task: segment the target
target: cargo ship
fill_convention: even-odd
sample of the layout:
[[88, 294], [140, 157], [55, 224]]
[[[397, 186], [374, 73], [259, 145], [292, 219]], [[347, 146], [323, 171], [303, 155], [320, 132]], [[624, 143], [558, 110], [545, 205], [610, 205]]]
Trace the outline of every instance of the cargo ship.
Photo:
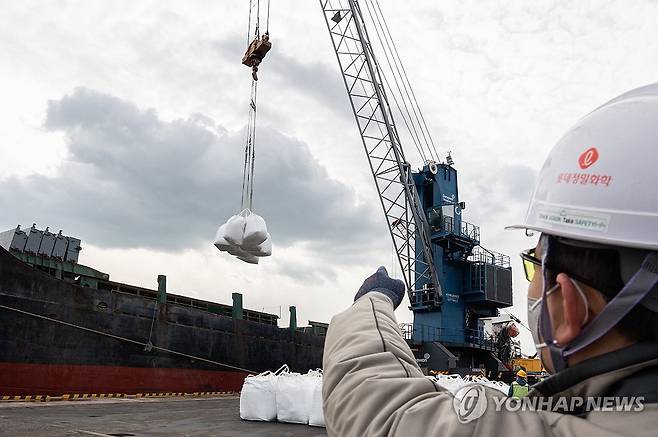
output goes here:
[[25, 231], [19, 227], [0, 233], [0, 396], [123, 393], [186, 393], [239, 391], [246, 375], [276, 368], [285, 363], [293, 370], [302, 372], [321, 367], [324, 340], [328, 324], [309, 321], [309, 326], [297, 327], [295, 307], [291, 307], [290, 327], [278, 327], [278, 315], [243, 308], [243, 294], [234, 293], [231, 306], [167, 292], [166, 275], [157, 276], [157, 290], [111, 281], [108, 274], [79, 263], [81, 239], [39, 230], [34, 225]]

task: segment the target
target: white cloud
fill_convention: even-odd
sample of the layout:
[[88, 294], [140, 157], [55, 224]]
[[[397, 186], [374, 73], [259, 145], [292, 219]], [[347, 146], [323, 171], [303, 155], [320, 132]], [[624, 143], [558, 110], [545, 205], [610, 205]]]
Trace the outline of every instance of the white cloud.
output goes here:
[[[93, 244], [111, 248], [147, 248], [157, 250], [180, 250], [199, 247], [211, 239], [218, 224], [239, 211], [244, 140], [245, 132], [232, 133], [200, 114], [167, 122], [161, 120], [153, 109], [143, 110], [131, 102], [84, 88], [77, 88], [73, 93], [49, 103], [45, 125], [47, 130], [65, 132], [68, 154], [53, 176], [34, 175], [6, 178], [0, 190], [0, 205], [5, 211], [18, 204], [36, 217], [58, 217], [58, 225], [80, 233]], [[307, 145], [267, 127], [260, 131], [255, 182], [254, 210], [265, 217], [276, 246], [303, 248], [314, 261], [305, 263], [303, 268], [281, 268], [297, 279], [322, 281], [335, 277], [332, 268], [340, 264], [364, 261], [380, 226], [372, 208], [377, 203], [361, 204], [348, 186], [331, 178], [310, 152]]]

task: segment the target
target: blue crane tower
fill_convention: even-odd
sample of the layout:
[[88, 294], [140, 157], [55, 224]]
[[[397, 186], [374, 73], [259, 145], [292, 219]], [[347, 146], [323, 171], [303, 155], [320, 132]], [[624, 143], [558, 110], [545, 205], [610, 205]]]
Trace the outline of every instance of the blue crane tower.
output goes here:
[[[498, 309], [512, 305], [512, 275], [508, 256], [484, 249], [480, 244], [480, 228], [461, 219], [465, 205], [459, 198], [457, 171], [449, 154], [445, 162], [440, 162], [432, 149], [431, 137], [403, 67], [379, 5], [373, 0], [319, 0], [322, 8], [356, 121], [406, 285], [414, 319], [413, 324], [400, 327], [420, 362], [431, 370], [470, 373], [475, 369], [485, 369], [491, 372], [504, 371], [509, 347], [509, 336], [501, 343], [500, 338], [485, 335], [482, 320], [498, 316]], [[413, 170], [405, 155], [389, 98], [389, 93], [417, 149], [425, 161], [419, 170]], [[373, 42], [380, 42], [389, 70], [385, 71], [376, 58]], [[366, 24], [366, 17], [375, 30], [374, 39], [370, 38]]]

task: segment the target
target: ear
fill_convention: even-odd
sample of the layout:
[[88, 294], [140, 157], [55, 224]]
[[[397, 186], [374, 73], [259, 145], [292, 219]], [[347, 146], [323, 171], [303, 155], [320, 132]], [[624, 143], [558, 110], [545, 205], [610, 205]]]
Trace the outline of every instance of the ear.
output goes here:
[[569, 277], [565, 273], [561, 273], [557, 276], [556, 280], [560, 287], [562, 298], [562, 323], [555, 328], [555, 339], [560, 344], [567, 344], [574, 340], [579, 335], [582, 330], [582, 324], [586, 316], [586, 307], [580, 294]]

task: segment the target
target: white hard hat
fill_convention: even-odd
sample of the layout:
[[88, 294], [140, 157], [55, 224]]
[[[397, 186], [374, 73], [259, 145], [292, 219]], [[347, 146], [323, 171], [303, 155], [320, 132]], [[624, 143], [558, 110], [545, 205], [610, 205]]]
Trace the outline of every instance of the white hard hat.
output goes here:
[[524, 222], [507, 228], [535, 230], [547, 234], [608, 245], [654, 250], [658, 250], [658, 84], [652, 84], [626, 93], [604, 104], [583, 118], [562, 137], [551, 151], [542, 168]]

